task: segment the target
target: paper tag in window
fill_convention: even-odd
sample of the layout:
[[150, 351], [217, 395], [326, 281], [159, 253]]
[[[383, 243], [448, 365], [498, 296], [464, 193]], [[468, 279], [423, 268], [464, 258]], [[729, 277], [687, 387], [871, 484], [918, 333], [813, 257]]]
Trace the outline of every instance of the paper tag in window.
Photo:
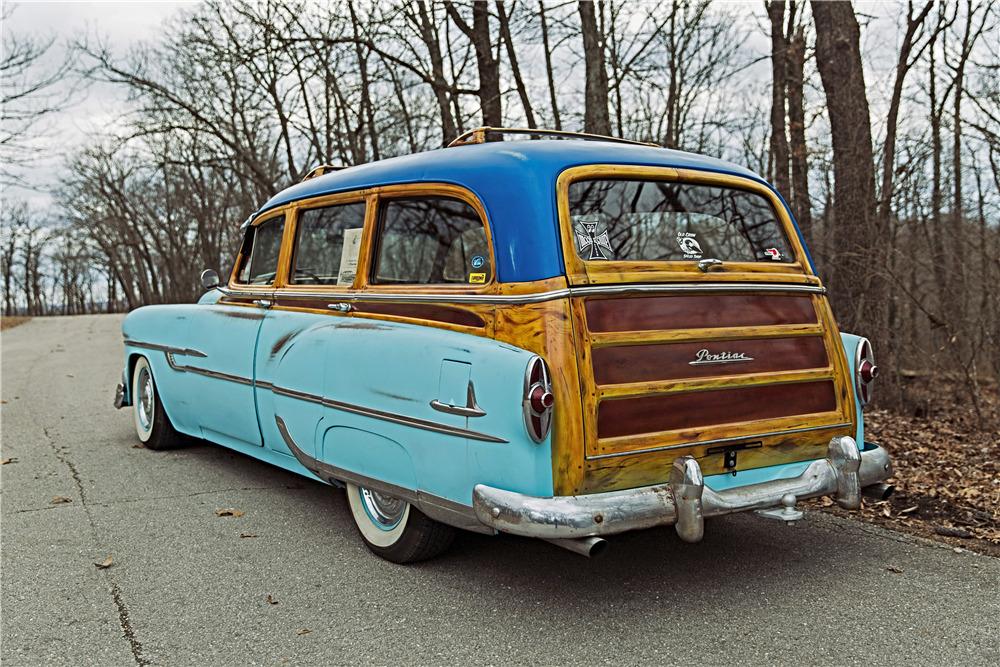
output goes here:
[[486, 273], [469, 273], [469, 283], [476, 284], [484, 284], [486, 281]]
[[360, 251], [362, 234], [363, 228], [354, 228], [352, 229], [345, 229], [343, 233], [343, 244], [337, 280], [337, 286], [353, 284], [357, 271], [358, 259]]

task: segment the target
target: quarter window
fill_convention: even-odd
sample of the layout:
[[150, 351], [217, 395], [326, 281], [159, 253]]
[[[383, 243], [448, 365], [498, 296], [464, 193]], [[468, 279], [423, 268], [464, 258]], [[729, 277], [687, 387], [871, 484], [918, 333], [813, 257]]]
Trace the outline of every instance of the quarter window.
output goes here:
[[241, 254], [241, 265], [237, 275], [237, 281], [244, 284], [259, 285], [268, 285], [274, 282], [277, 269], [284, 227], [284, 215], [280, 215], [253, 226], [248, 229]]
[[483, 221], [477, 211], [465, 201], [449, 197], [427, 196], [384, 200], [380, 207], [380, 229], [377, 253], [372, 280], [376, 284], [483, 284], [491, 281], [493, 268]]
[[302, 211], [298, 216], [296, 249], [290, 282], [296, 284], [339, 285], [352, 285], [355, 278], [365, 216], [366, 205], [363, 201]]

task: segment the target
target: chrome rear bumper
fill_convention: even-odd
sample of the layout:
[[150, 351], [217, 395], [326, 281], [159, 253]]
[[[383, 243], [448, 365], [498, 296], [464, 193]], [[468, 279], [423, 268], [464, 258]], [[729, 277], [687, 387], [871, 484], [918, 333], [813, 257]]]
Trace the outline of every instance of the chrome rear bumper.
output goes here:
[[852, 437], [838, 437], [830, 441], [827, 458], [814, 461], [797, 477], [770, 481], [717, 492], [705, 486], [700, 466], [693, 457], [685, 456], [674, 460], [668, 483], [626, 490], [585, 495], [542, 498], [477, 484], [473, 496], [474, 511], [482, 523], [502, 532], [547, 539], [561, 539], [613, 534], [661, 525], [674, 525], [680, 537], [689, 542], [698, 542], [704, 533], [704, 518], [751, 510], [793, 505], [798, 500], [812, 497], [833, 495], [840, 506], [849, 509], [860, 508], [862, 489], [892, 476], [892, 465], [887, 453], [880, 446], [860, 452]]

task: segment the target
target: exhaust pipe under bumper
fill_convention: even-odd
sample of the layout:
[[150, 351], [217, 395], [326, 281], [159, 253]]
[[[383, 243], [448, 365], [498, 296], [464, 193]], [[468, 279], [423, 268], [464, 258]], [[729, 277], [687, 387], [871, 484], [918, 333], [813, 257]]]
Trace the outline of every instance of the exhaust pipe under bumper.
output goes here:
[[861, 493], [869, 498], [881, 501], [887, 500], [895, 491], [894, 485], [889, 484], [881, 482], [864, 487]]
[[545, 541], [573, 552], [589, 558], [598, 556], [606, 551], [608, 543], [602, 538], [594, 536], [574, 539], [563, 539], [559, 538], [547, 539]]

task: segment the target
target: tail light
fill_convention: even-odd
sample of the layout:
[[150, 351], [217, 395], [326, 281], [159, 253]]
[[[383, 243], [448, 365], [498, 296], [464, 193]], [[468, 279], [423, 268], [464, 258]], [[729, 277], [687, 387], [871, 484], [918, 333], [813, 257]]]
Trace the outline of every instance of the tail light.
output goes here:
[[525, 374], [524, 391], [522, 404], [526, 430], [533, 441], [539, 444], [546, 438], [550, 429], [554, 402], [554, 397], [549, 373], [545, 363], [540, 357], [534, 356], [528, 363]]
[[876, 366], [871, 343], [868, 339], [862, 337], [857, 347], [855, 362], [855, 375], [856, 393], [863, 407], [871, 401], [872, 385], [878, 374], [878, 367]]

